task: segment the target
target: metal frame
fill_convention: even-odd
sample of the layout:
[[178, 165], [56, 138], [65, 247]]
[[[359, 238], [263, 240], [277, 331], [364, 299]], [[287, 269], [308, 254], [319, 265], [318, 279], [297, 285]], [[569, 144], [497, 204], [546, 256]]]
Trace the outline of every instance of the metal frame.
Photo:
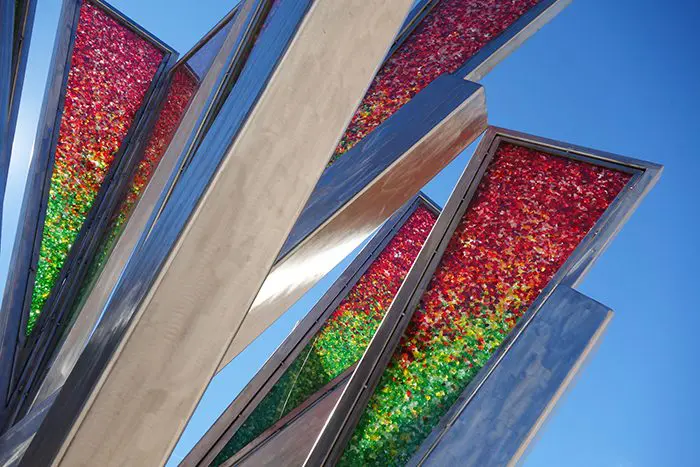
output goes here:
[[2, 205], [9, 166], [11, 149], [9, 134], [9, 126], [11, 103], [12, 71], [13, 65], [15, 6], [14, 0], [0, 0], [0, 223], [2, 219]]
[[[308, 343], [312, 341], [334, 311], [419, 206], [425, 207], [438, 216], [440, 210], [434, 202], [421, 193], [407, 203], [386, 221], [319, 301], [299, 323], [258, 372], [212, 426], [182, 462], [181, 466], [208, 466], [214, 458], [284, 374]], [[290, 413], [285, 418], [297, 416]]]
[[496, 466], [517, 464], [554, 407], [583, 365], [596, 348], [613, 315], [609, 308], [566, 286], [557, 286], [527, 327], [476, 392], [465, 391], [411, 459], [407, 465], [444, 465], [451, 461], [464, 465]]
[[[295, 219], [303, 207], [375, 69], [388, 47], [410, 5], [410, 0], [376, 0], [328, 1], [283, 0], [275, 9], [232, 90], [142, 248], [133, 256], [96, 330], [22, 460], [23, 465], [63, 464], [70, 465], [97, 460], [107, 465], [163, 462], [238, 328]], [[352, 55], [357, 67], [348, 71], [340, 57]], [[359, 43], [350, 39], [363, 29], [368, 39]], [[156, 390], [161, 396], [157, 405], [147, 403]], [[224, 209], [234, 197], [238, 200], [237, 210]], [[309, 74], [309, 65], [324, 72]], [[122, 423], [109, 423], [117, 416]]]
[[[37, 132], [37, 142], [30, 170], [11, 262], [10, 274], [7, 281], [3, 303], [3, 314], [7, 315], [7, 323], [3, 331], [3, 366], [0, 376], [3, 386], [3, 397], [8, 398], [18, 376], [18, 350], [28, 343], [24, 331], [28, 315], [29, 300], [42, 236], [46, 205], [46, 197], [49, 187], [62, 112], [73, 45], [81, 4], [81, 0], [65, 0], [63, 4], [58, 33], [47, 84], [47, 89]], [[124, 171], [123, 157], [132, 141], [141, 131], [139, 127], [145, 117], [146, 107], [162, 81], [166, 66], [174, 54], [173, 50], [141, 28], [128, 18], [101, 0], [89, 0], [122, 24], [164, 52], [164, 57], [130, 129], [122, 144], [108, 173], [87, 219], [81, 230], [89, 229], [100, 205], [106, 197], [113, 179]], [[63, 267], [58, 285], [67, 280], [69, 261]], [[73, 256], [80, 254], [81, 247], [77, 241], [69, 254]], [[7, 429], [7, 418], [3, 423]], [[14, 415], [10, 414], [10, 419], [14, 419]]]
[[[358, 245], [392, 213], [415, 194], [486, 128], [486, 110], [481, 91], [465, 80], [478, 80], [568, 5], [571, 0], [542, 0], [462, 65], [454, 74], [439, 77], [326, 170], [285, 243], [275, 266], [254, 304], [250, 316], [229, 349], [219, 371], [245, 348], [255, 338]], [[440, 0], [424, 0], [412, 9], [387, 57], [392, 56]]]
[[[321, 432], [327, 418], [344, 389], [355, 368], [355, 364], [349, 369], [312, 395], [297, 407], [223, 463], [221, 467], [242, 466], [277, 465], [286, 465], [293, 466], [300, 465], [313, 445], [317, 434]], [[202, 466], [208, 465], [201, 462]]]
[[[157, 217], [152, 211], [158, 212], [184, 168], [185, 163], [197, 142], [203, 135], [202, 127], [205, 116], [217, 100], [225, 98], [222, 89], [230, 75], [229, 71], [233, 62], [245, 60], [245, 55], [234, 52], [241, 47], [241, 43], [250, 40], [251, 34], [242, 35], [241, 30], [250, 22], [232, 21], [239, 10], [240, 4], [234, 8], [218, 23], [187, 53], [171, 68], [171, 75], [182, 66], [188, 67], [188, 61], [213, 40], [227, 25], [231, 25], [224, 36], [223, 43], [214, 57], [207, 72], [201, 77], [201, 84], [180, 123], [178, 130], [141, 195], [129, 218], [119, 239], [85, 302], [81, 306], [73, 323], [57, 323], [62, 339], [52, 351], [55, 355], [44, 360], [44, 364], [50, 364], [45, 377], [39, 379], [41, 386], [36, 398], [29, 394], [27, 402], [37, 403], [59, 390], [65, 381], [86, 344], [119, 277], [129, 258], [143, 241], [139, 239], [144, 231], [149, 232]], [[65, 303], [74, 303], [75, 295]], [[77, 286], [83, 285], [78, 281]]]
[[163, 61], [153, 81], [143, 107], [139, 111], [126, 138], [106, 176], [93, 205], [66, 260], [54, 287], [46, 302], [34, 330], [28, 338], [18, 357], [15, 391], [11, 396], [11, 423], [24, 415], [38, 390], [47, 366], [64, 328], [71, 322], [69, 314], [89, 265], [97, 252], [110, 220], [126, 192], [141, 158], [166, 93], [168, 81], [168, 71], [177, 58], [174, 53]]
[[0, 222], [2, 218], [2, 202], [4, 198], [14, 136], [19, 108], [19, 100], [22, 90], [37, 0], [21, 0], [19, 9], [15, 10], [16, 2], [12, 0], [0, 0], [0, 75], [2, 82], [0, 89], [0, 108], [4, 109], [0, 113]]
[[[172, 77], [179, 67], [189, 68], [187, 60], [191, 58], [211, 39], [215, 37], [231, 21], [239, 7], [235, 7], [200, 40], [182, 59], [178, 60], [175, 54], [163, 65], [167, 71], [159, 75], [159, 79], [143, 117], [144, 122], [139, 122], [137, 135], [120, 162], [124, 167], [115, 168], [120, 174], [113, 176], [120, 184], [103, 186], [109, 192], [98, 198], [105, 202], [98, 207], [97, 202], [92, 212], [100, 215], [97, 219], [88, 218], [75, 244], [81, 246], [72, 250], [63, 269], [66, 273], [61, 276], [57, 282], [57, 286], [52, 292], [37, 323], [37, 327], [52, 326], [45, 332], [32, 334], [32, 340], [27, 347], [30, 354], [24, 358], [23, 379], [19, 384], [23, 392], [15, 397], [15, 418], [21, 418], [29, 409], [40, 389], [56, 351], [66, 329], [72, 322], [68, 314], [72, 309], [91, 263], [100, 246], [113, 215], [126, 194], [134, 171], [141, 160], [152, 129], [156, 122], [167, 94]], [[70, 281], [62, 281], [69, 271]]]
[[[460, 398], [466, 406], [480, 389], [520, 337], [557, 287], [574, 287], [609, 243], [660, 176], [662, 166], [499, 128], [489, 128], [472, 159], [463, 174], [410, 272], [352, 376], [304, 465], [333, 465], [341, 456], [365, 407], [409, 322], [418, 303], [442, 257], [452, 235], [468, 206], [492, 157], [501, 142], [510, 142], [560, 156], [609, 167], [634, 174], [628, 184], [608, 208], [531, 306], [489, 361], [465, 390]], [[465, 407], [460, 407], [444, 418], [433, 433], [438, 442], [441, 437], [434, 433], [449, 428], [449, 416], [462, 411]], [[433, 445], [420, 447], [420, 452], [429, 452]]]

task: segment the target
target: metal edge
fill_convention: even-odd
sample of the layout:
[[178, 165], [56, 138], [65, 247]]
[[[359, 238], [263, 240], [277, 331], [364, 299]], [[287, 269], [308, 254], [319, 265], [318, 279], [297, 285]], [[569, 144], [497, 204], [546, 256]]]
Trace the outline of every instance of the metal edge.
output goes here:
[[[221, 84], [232, 59], [233, 52], [230, 50], [225, 54], [229, 57], [224, 60], [222, 68], [215, 78], [212, 79], [213, 83], [209, 92], [201, 106], [205, 109], [209, 109], [215, 100], [221, 98], [219, 94], [221, 89]], [[176, 162], [174, 172], [168, 178], [163, 189], [167, 192], [174, 184], [177, 180], [180, 173], [179, 171], [182, 165], [182, 161], [191, 149], [192, 137], [190, 137], [188, 141], [182, 144], [183, 149]], [[235, 30], [235, 24], [227, 36], [226, 42], [235, 42], [228, 45], [231, 50], [240, 41], [231, 39], [234, 36], [238, 36], [240, 32]], [[146, 235], [141, 235], [141, 240], [137, 242], [130, 250], [130, 255], [132, 255], [138, 250], [145, 240]], [[145, 232], [147, 232], [155, 221], [155, 213], [146, 223]], [[164, 193], [155, 203], [153, 209], [157, 209], [163, 202]], [[89, 333], [84, 336], [85, 341], [81, 341], [82, 346], [86, 345], [90, 334]], [[60, 391], [61, 386], [58, 386], [55, 390], [46, 394], [48, 398], [52, 393]], [[77, 312], [82, 315], [84, 311], [82, 308]], [[135, 208], [135, 211], [141, 202], [140, 198]], [[99, 317], [91, 315], [95, 321]], [[194, 119], [201, 123], [201, 118]], [[195, 133], [195, 127], [190, 132]], [[43, 383], [40, 389], [40, 394], [43, 388]], [[144, 194], [149, 190], [148, 185]], [[195, 122], [194, 127], [199, 124]], [[120, 270], [124, 270], [125, 265]], [[238, 20], [243, 22], [243, 19]], [[220, 50], [219, 54], [223, 53]]]
[[16, 466], [20, 460], [39, 427], [43, 421], [57, 394], [55, 394], [36, 406], [28, 415], [0, 436], [0, 466], [5, 467]]
[[421, 294], [415, 292], [426, 288], [459, 221], [468, 204], [465, 200], [473, 195], [490, 159], [490, 154], [486, 151], [481, 151], [492, 130], [488, 129], [477, 149], [456, 185], [433, 229], [387, 312], [383, 322], [377, 330], [339, 400], [328, 419], [324, 428], [315, 443], [304, 464], [306, 466], [317, 466], [334, 465], [340, 457], [367, 402], [393, 353], [393, 348], [398, 342], [409, 322], [412, 313], [402, 311], [416, 306]]
[[414, 7], [409, 14], [400, 33], [399, 33], [386, 58], [392, 56], [394, 52], [402, 46], [405, 41], [412, 33], [416, 28], [437, 4], [441, 0], [420, 0]]
[[[237, 465], [247, 460], [250, 456], [273, 440], [279, 434], [287, 429], [291, 425], [301, 418], [307, 412], [345, 383], [346, 383], [354, 371], [356, 364], [354, 364], [345, 371], [310, 396], [298, 406], [280, 419], [234, 455], [223, 463], [221, 467]], [[202, 467], [209, 465], [205, 462]]]
[[143, 39], [153, 44], [163, 52], [167, 54], [177, 54], [176, 50], [138, 24], [138, 23], [104, 0], [82, 0], [86, 2], [90, 2], [104, 10], [109, 15], [118, 22], [129, 28]]
[[[6, 156], [0, 156], [0, 162], [2, 157], [6, 157], [7, 165], [4, 169], [9, 171], [9, 165], [19, 111], [20, 99], [23, 87], [30, 44], [34, 21], [37, 0], [25, 0], [23, 4], [24, 8], [23, 15], [23, 19], [18, 38], [18, 31], [14, 31], [15, 40], [19, 42], [19, 48], [17, 60], [13, 65], [11, 72], [10, 82], [9, 111], [7, 123], [7, 127], [6, 140], [8, 145]], [[6, 187], [6, 179], [7, 175], [5, 175], [0, 192], [0, 201], [4, 200], [4, 195]], [[0, 208], [0, 221], [1, 215], [2, 208]]]
[[[557, 402], [570, 386], [572, 382], [598, 345], [613, 316], [613, 312], [608, 309], [607, 313], [602, 318], [597, 328], [559, 386], [555, 390], [552, 398], [547, 403], [522, 441], [508, 465], [514, 465], [524, 453], [535, 437], [538, 431], [552, 412]], [[431, 454], [457, 420], [461, 417], [467, 405], [462, 399], [465, 395], [466, 391], [459, 396], [456, 402], [447, 412], [440, 423], [445, 423], [442, 430], [433, 430], [406, 465], [413, 467], [424, 464], [429, 458]], [[557, 298], [556, 291], [562, 292], [562, 288], [584, 297], [584, 295], [565, 285], [556, 285], [552, 298]], [[589, 297], [589, 301], [598, 305], [602, 308], [608, 308]]]
[[511, 461], [511, 465], [517, 464], [523, 457], [531, 446], [536, 438], [539, 431], [544, 425], [553, 413], [556, 405], [574, 385], [576, 378], [580, 376], [581, 372], [597, 350], [614, 316], [613, 312], [609, 311], [607, 316], [592, 338], [579, 358], [571, 368], [569, 373], [556, 392], [537, 421]]
[[18, 390], [22, 392], [16, 395], [17, 412], [15, 418], [21, 418], [27, 411], [40, 385], [48, 363], [56, 349], [57, 341], [66, 322], [66, 313], [70, 310], [87, 268], [97, 251], [99, 243], [106, 231], [111, 217], [121, 201], [137, 167], [151, 131], [157, 120], [167, 89], [170, 68], [176, 59], [176, 54], [166, 53], [158, 69], [144, 98], [143, 102], [106, 175], [91, 209], [70, 251], [54, 287], [36, 324], [35, 328], [25, 345], [25, 352], [21, 359], [22, 373], [18, 376], [24, 380], [18, 384]]
[[[148, 223], [147, 232], [135, 250], [142, 244], [149, 235], [171, 196], [178, 181], [192, 161], [197, 149], [213, 123], [231, 88], [237, 80], [244, 67], [248, 56], [254, 47], [256, 34], [262, 27], [270, 11], [273, 2], [269, 0], [259, 0], [250, 7], [249, 12], [244, 18], [236, 19], [241, 29], [239, 38], [235, 41], [234, 48], [228, 58], [225, 72], [216, 85], [217, 89], [212, 93], [186, 144], [177, 166], [172, 175], [153, 215]], [[243, 7], [239, 7], [236, 12]]]
[[14, 369], [15, 355], [24, 341], [26, 323], [23, 304], [32, 262], [32, 253], [36, 248], [37, 230], [42, 220], [42, 214], [45, 210], [45, 194], [48, 189], [48, 177], [53, 165], [52, 156], [59, 121], [58, 114], [62, 112], [65, 88], [79, 11], [79, 0], [63, 0], [42, 106], [36, 132], [34, 152], [28, 172], [16, 234], [3, 296], [1, 315], [5, 321], [2, 331], [2, 354], [0, 376], [2, 403], [2, 413], [0, 420], [4, 432], [5, 405], [9, 394]]
[[184, 466], [208, 465], [241, 426], [287, 370], [307, 344], [313, 339], [339, 304], [376, 259], [399, 230], [419, 206], [424, 206], [435, 214], [439, 215], [439, 207], [423, 193], [415, 196], [383, 224], [357, 256], [282, 343], [278, 347], [252, 379], [179, 465]]
[[[374, 135], [367, 135], [334, 164], [326, 169], [314, 190], [314, 193], [305, 207], [290, 235], [294, 235], [298, 224], [305, 220], [307, 213], [316, 211], [319, 204], [318, 199], [331, 199], [335, 205], [340, 199], [341, 203], [313, 216], [315, 227], [306, 229], [292, 245], [287, 240], [275, 264], [281, 264], [304, 247], [306, 243], [343, 211], [359, 198], [375, 184], [379, 182], [413, 151], [464, 109], [474, 104], [484, 89], [479, 83], [467, 82], [469, 87], [462, 90], [450, 89], [446, 96], [436, 85], [443, 85], [435, 80], [424, 89], [422, 97], [430, 96], [435, 99], [431, 94], [442, 92], [436, 96], [446, 101], [454, 99], [453, 94], [460, 92], [465, 94], [461, 102], [455, 103], [449, 112], [433, 126], [423, 130], [423, 134], [411, 135], [401, 134], [410, 141], [402, 152], [393, 148], [394, 144], [380, 152], [370, 150], [377, 145], [376, 137], [384, 132], [396, 133], [396, 128], [402, 127], [405, 119], [411, 121], [426, 117], [420, 113], [425, 110], [411, 106], [417, 95], [373, 131]], [[348, 178], [347, 172], [357, 172], [358, 159], [379, 159], [381, 165], [359, 172], [364, 179], [359, 181], [348, 190], [342, 182], [355, 177], [351, 174]], [[392, 160], [381, 160], [380, 155], [393, 154]], [[486, 125], [486, 110], [484, 104], [484, 120], [479, 131]], [[450, 77], [450, 75], [443, 75], [437, 79]], [[477, 121], [471, 121], [472, 126]]]
[[0, 224], [2, 220], [3, 203], [9, 168], [11, 153], [11, 147], [10, 126], [12, 103], [13, 71], [15, 8], [15, 0], [0, 0]]
[[240, 8], [241, 3], [237, 3], [234, 7], [201, 38], [184, 54], [178, 60], [173, 67], [174, 68], [185, 64], [205, 46], [206, 46], [208, 42], [234, 18]]
[[501, 61], [505, 58], [570, 4], [572, 0], [542, 0], [519, 18], [495, 38], [483, 47], [460, 67], [457, 73], [472, 81], [479, 81]]
[[[563, 149], [553, 154], [567, 158], [574, 146], [503, 129], [491, 127], [486, 133], [459, 181], [438, 222], [444, 225], [443, 218], [454, 212], [451, 223], [441, 236], [440, 243], [433, 254], [426, 250], [433, 241], [429, 238], [414, 266], [418, 270], [413, 277], [407, 277], [387, 315], [386, 326], [380, 326], [350, 382], [327, 422], [324, 432], [320, 435], [305, 465], [331, 465], [339, 459], [380, 377], [408, 323], [418, 302], [438, 264], [461, 216], [465, 212], [489, 162], [504, 137], [510, 142], [520, 140], [529, 144], [541, 142], [543, 151], [551, 153], [553, 149]], [[609, 239], [620, 227], [606, 222], [606, 233], [596, 232], [601, 222], [600, 218], [559, 270], [477, 376], [464, 390], [472, 395], [466, 398], [466, 405], [530, 322], [554, 288], [566, 278], [571, 278], [570, 271], [590, 247], [590, 240], [596, 238], [598, 242]], [[615, 163], [622, 168], [638, 170], [642, 174], [648, 166], [657, 179], [660, 171], [660, 166], [606, 153], [575, 147], [579, 156], [589, 158], [590, 163]], [[606, 213], [615, 209], [631, 196], [641, 197], [640, 193], [632, 193], [628, 188], [638, 182], [632, 179], [615, 200], [607, 209]], [[388, 320], [389, 314], [398, 315], [395, 322]], [[430, 237], [439, 235], [437, 225]], [[420, 281], [416, 278], [420, 273]], [[442, 422], [435, 430], [442, 426]]]

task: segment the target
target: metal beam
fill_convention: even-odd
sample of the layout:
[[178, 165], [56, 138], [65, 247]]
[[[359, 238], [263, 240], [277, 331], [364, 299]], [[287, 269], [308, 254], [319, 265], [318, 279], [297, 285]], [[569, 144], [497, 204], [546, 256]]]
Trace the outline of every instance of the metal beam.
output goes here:
[[[325, 0], [321, 1], [281, 0], [252, 52], [246, 66], [200, 146], [193, 160], [183, 175], [145, 245], [132, 260], [105, 311], [105, 315], [23, 459], [21, 465], [72, 465], [97, 462], [103, 465], [163, 464], [241, 323], [287, 235], [317, 181], [351, 115], [410, 6], [410, 0]], [[352, 55], [354, 66], [348, 69], [346, 59]]]
[[[387, 217], [415, 194], [484, 130], [486, 125], [486, 106], [479, 89], [464, 80], [480, 80], [496, 65], [570, 4], [570, 0], [544, 0], [537, 4], [484, 46], [452, 75], [443, 75], [420, 92], [394, 115], [374, 130], [325, 172], [286, 242], [276, 264], [257, 297], [250, 314], [226, 355], [219, 370], [225, 366], [382, 223]], [[412, 10], [390, 52], [389, 57], [406, 41], [440, 0], [422, 1]]]
[[245, 322], [222, 362], [219, 371], [361, 243], [394, 212], [413, 196], [441, 170], [482, 133], [487, 124], [484, 92], [481, 86], [447, 74], [436, 80], [384, 124], [365, 138], [353, 149], [325, 171], [286, 242], [276, 263], [262, 287]]
[[[181, 463], [182, 467], [208, 466], [220, 452], [237, 431], [246, 421], [321, 329], [340, 304], [419, 206], [425, 207], [437, 215], [439, 211], [435, 204], [421, 193], [411, 200], [387, 220], [307, 315], [298, 323], [290, 334], [236, 398], [228, 407]], [[320, 427], [313, 434], [312, 442], [320, 431]], [[294, 451], [301, 452], [301, 448], [297, 444]], [[313, 433], [312, 429], [307, 426], [306, 433]], [[304, 460], [307, 450], [300, 461]], [[296, 416], [290, 412], [289, 417]], [[330, 413], [331, 406], [326, 414]]]
[[[73, 303], [69, 307], [77, 307], [75, 321], [62, 323], [66, 330], [52, 358], [50, 366], [33, 403], [40, 402], [61, 388], [84, 348], [100, 317], [106, 303], [129, 259], [135, 250], [143, 233], [148, 231], [154, 222], [153, 214], [163, 202], [163, 198], [173, 184], [192, 148], [199, 139], [194, 137], [203, 124], [204, 118], [219, 99], [231, 62], [235, 59], [233, 51], [246, 39], [240, 32], [246, 23], [240, 22], [230, 25], [237, 12], [237, 6], [204, 37], [211, 40], [225, 27], [223, 44], [215, 45], [214, 56], [208, 69], [200, 78], [201, 82], [184, 115], [172, 140], [133, 210], [119, 238], [94, 284], [82, 304]], [[170, 77], [184, 67], [189, 67], [189, 59], [195, 57], [199, 51], [211, 55], [209, 43], [200, 41], [193, 50], [187, 53], [170, 71]]]
[[[504, 142], [532, 148], [549, 154], [613, 168], [632, 174], [628, 184], [610, 205], [551, 280], [488, 362], [464, 390], [461, 400], [471, 400], [494, 371], [558, 286], [572, 286], [579, 281], [586, 271], [609, 243], [641, 200], [658, 179], [662, 168], [658, 165], [498, 128], [491, 128], [486, 133], [464, 172], [410, 272], [358, 365], [304, 465], [333, 465], [341, 456], [372, 394], [393, 354], [455, 231], [475, 194], [481, 179], [500, 144]], [[420, 449], [430, 450], [425, 444]]]
[[494, 466], [513, 465], [518, 462], [535, 435], [599, 341], [613, 315], [609, 308], [566, 286], [558, 286], [552, 293], [532, 321], [472, 399], [460, 398], [444, 417], [445, 423], [435, 429], [408, 465], [467, 465]]

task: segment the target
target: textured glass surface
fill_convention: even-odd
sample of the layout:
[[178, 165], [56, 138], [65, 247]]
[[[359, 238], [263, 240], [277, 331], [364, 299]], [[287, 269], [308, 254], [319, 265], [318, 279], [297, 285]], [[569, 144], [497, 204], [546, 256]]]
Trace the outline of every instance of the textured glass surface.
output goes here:
[[56, 280], [118, 149], [127, 133], [163, 58], [163, 52], [90, 2], [86, 0], [81, 7], [66, 89], [63, 113], [61, 119], [37, 269], [26, 333], [30, 333]]
[[420, 250], [436, 220], [435, 214], [423, 207], [419, 207], [410, 217], [345, 297], [312, 341], [307, 345], [216, 458], [211, 465], [219, 465], [229, 458], [287, 414], [354, 364], [362, 355]]
[[340, 463], [344, 465], [402, 465], [406, 462], [485, 363], [629, 180], [629, 174], [508, 144], [501, 144], [484, 177], [473, 200], [455, 231], [408, 328], [372, 396]]
[[430, 12], [380, 69], [349, 125], [331, 160], [331, 164], [397, 111], [440, 75], [457, 71], [464, 63], [536, 4], [540, 0], [441, 0]]

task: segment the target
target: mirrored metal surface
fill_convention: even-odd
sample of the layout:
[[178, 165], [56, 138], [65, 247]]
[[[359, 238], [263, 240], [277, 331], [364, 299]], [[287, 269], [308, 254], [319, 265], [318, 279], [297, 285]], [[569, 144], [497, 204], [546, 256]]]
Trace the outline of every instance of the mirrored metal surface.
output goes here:
[[409, 464], [439, 466], [451, 464], [489, 466], [513, 465], [521, 458], [534, 436], [598, 342], [612, 317], [609, 308], [564, 285], [557, 286], [532, 321], [472, 399], [460, 399], [446, 415], [440, 427], [436, 428], [424, 444], [425, 448], [416, 453]]
[[[91, 340], [21, 462], [24, 466], [51, 463], [73, 465], [99, 458], [102, 465], [157, 464], [164, 461], [254, 298], [298, 213], [302, 209], [375, 68], [388, 48], [408, 9], [410, 1], [307, 2], [300, 0], [280, 0], [277, 10], [271, 10], [269, 27], [260, 34], [242, 73], [197, 151], [208, 154], [206, 158], [194, 156], [141, 250], [132, 258]], [[357, 68], [348, 71], [343, 58], [351, 54]], [[366, 37], [358, 43], [350, 39], [359, 33]], [[230, 209], [231, 199], [237, 199], [237, 210]], [[152, 404], [152, 395], [158, 394], [158, 404]]]
[[[453, 233], [471, 201], [491, 159], [502, 142], [535, 148], [548, 154], [585, 161], [632, 174], [627, 186], [610, 205], [551, 280], [491, 358], [464, 391], [461, 398], [470, 401], [529, 324], [558, 285], [569, 286], [578, 281], [614, 236], [637, 205], [659, 177], [662, 168], [657, 165], [498, 128], [491, 128], [487, 132], [457, 185], [425, 245], [373, 339], [335, 407], [305, 464], [310, 465], [332, 465], [340, 458], [371, 396], [433, 275]], [[419, 450], [430, 450], [424, 444]]]
[[[495, 37], [488, 41], [453, 74], [440, 76], [327, 169], [285, 243], [275, 266], [256, 299], [248, 319], [230, 348], [220, 368], [226, 365], [385, 220], [387, 216], [410, 198], [486, 128], [485, 103], [476, 104], [476, 99], [465, 97], [469, 89], [464, 81], [462, 90], [457, 82], [463, 79], [478, 80], [568, 5], [571, 0], [544, 0], [537, 3]], [[413, 8], [389, 54], [389, 59], [423, 23], [440, 1], [421, 1]], [[465, 99], [461, 106], [457, 101]]]
[[[181, 463], [182, 466], [210, 465], [241, 426], [253, 415], [255, 410], [294, 363], [301, 353], [318, 334], [329, 318], [388, 245], [419, 207], [426, 208], [436, 216], [439, 212], [437, 205], [424, 195], [420, 194], [407, 203], [386, 221], [314, 307], [294, 329], [256, 375], [230, 405]], [[277, 423], [271, 433], [275, 433], [287, 423], [282, 421], [296, 419], [298, 411], [295, 410]], [[239, 459], [246, 456], [255, 449], [251, 445], [230, 459]], [[306, 433], [312, 435], [311, 443], [320, 431], [320, 427], [314, 434], [312, 427], [307, 427]], [[305, 458], [308, 450], [302, 454], [300, 445], [295, 445], [295, 453]], [[260, 437], [266, 444], [272, 434], [268, 433]], [[293, 455], [280, 449], [278, 455]], [[350, 374], [346, 374], [337, 381], [345, 381]], [[319, 390], [319, 397], [325, 397], [325, 390]], [[338, 387], [339, 382], [330, 386]], [[330, 413], [331, 405], [325, 413]], [[341, 388], [335, 390], [339, 395]]]
[[[191, 135], [201, 123], [202, 117], [215, 100], [226, 72], [226, 64], [230, 60], [231, 50], [240, 41], [239, 34], [231, 31], [238, 7], [236, 7], [196, 44], [194, 48], [183, 56], [169, 72], [169, 82], [173, 83], [180, 74], [191, 76], [197, 84], [196, 92], [190, 100], [174, 134], [151, 177], [130, 213], [116, 239], [111, 237], [111, 230], [98, 238], [98, 251], [105, 249], [106, 258], [96, 257], [90, 260], [82, 276], [77, 276], [72, 293], [63, 299], [62, 313], [71, 313], [56, 324], [55, 337], [59, 342], [53, 348], [49, 347], [38, 372], [44, 371], [46, 376], [36, 379], [41, 386], [35, 385], [25, 399], [31, 403], [39, 402], [60, 388], [75, 364], [98, 320], [106, 302], [130, 256], [136, 247], [139, 238], [149, 224], [149, 220], [164, 196], [163, 191], [174, 182], [173, 173], [178, 173], [194, 139]], [[33, 402], [33, 394], [37, 394]]]

